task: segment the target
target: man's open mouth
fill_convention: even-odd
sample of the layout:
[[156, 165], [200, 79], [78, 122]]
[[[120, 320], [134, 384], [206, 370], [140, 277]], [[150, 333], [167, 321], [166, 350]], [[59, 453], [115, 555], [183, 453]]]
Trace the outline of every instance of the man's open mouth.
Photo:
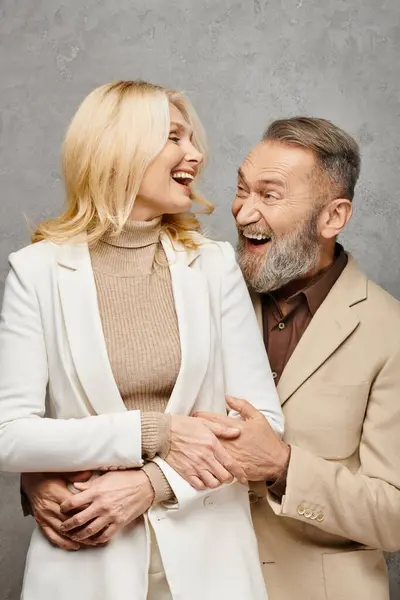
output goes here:
[[192, 183], [194, 179], [194, 175], [191, 174], [183, 171], [179, 171], [179, 172], [172, 173], [171, 176], [177, 183], [184, 186], [188, 186]]
[[248, 242], [252, 245], [256, 246], [260, 246], [265, 244], [271, 241], [271, 236], [269, 236], [262, 234], [253, 234], [243, 233], [244, 236]]

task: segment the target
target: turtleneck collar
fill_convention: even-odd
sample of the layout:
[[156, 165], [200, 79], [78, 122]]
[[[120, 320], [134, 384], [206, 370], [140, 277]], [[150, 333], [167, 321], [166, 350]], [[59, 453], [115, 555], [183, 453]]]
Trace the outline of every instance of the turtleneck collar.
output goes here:
[[145, 222], [135, 221], [128, 221], [125, 225], [122, 232], [117, 236], [105, 235], [90, 248], [92, 266], [95, 271], [113, 276], [138, 277], [151, 274], [154, 269], [156, 253], [161, 252], [160, 237], [162, 216]]
[[109, 234], [105, 235], [102, 239], [103, 242], [114, 247], [125, 248], [143, 248], [158, 243], [160, 238], [162, 215], [149, 221], [135, 221], [131, 220], [127, 221], [121, 233], [117, 236], [113, 236]]

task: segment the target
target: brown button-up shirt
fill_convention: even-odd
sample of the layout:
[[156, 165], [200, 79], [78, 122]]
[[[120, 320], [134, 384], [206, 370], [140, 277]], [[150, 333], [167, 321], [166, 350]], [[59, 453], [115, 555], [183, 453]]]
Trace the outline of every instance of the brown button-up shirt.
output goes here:
[[[276, 384], [278, 383], [284, 369], [297, 345], [316, 312], [325, 299], [347, 264], [348, 258], [342, 246], [338, 244], [336, 245], [334, 262], [320, 273], [300, 291], [288, 298], [285, 298], [285, 290], [261, 295], [263, 322], [263, 333], [265, 345]], [[289, 464], [290, 455], [287, 464], [276, 481], [267, 483], [270, 492], [281, 500], [286, 490], [287, 473]], [[284, 306], [284, 311], [280, 308], [280, 304]]]
[[[283, 371], [293, 352], [313, 317], [347, 264], [347, 255], [341, 245], [337, 244], [334, 262], [320, 273], [305, 287], [289, 298], [285, 298], [285, 289], [262, 295], [263, 333], [265, 345], [276, 384], [278, 383]], [[284, 313], [280, 307], [279, 302], [284, 300]]]

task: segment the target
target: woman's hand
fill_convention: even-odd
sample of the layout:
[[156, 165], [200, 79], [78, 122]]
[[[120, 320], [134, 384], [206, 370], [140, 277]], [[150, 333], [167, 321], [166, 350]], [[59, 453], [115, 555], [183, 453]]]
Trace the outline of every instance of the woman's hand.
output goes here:
[[165, 460], [172, 467], [194, 488], [198, 490], [218, 488], [221, 484], [233, 482], [234, 477], [242, 483], [247, 482], [244, 470], [240, 466], [237, 461], [233, 459], [218, 439], [236, 439], [240, 434], [240, 428], [231, 427], [204, 419], [178, 415], [171, 415], [171, 431], [170, 450]]
[[107, 543], [115, 533], [146, 512], [152, 504], [154, 497], [154, 491], [146, 474], [141, 470], [110, 471], [93, 480], [86, 483], [78, 483], [74, 485], [80, 492], [61, 504], [61, 512], [65, 515], [77, 510], [81, 511], [66, 520], [61, 526], [62, 535], [67, 535], [76, 542], [82, 542], [94, 545]]

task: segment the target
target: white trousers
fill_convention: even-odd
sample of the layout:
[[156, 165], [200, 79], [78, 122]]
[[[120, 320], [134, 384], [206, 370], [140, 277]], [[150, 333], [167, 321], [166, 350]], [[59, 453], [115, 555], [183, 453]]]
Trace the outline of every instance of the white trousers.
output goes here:
[[168, 583], [166, 578], [161, 556], [159, 550], [157, 542], [152, 528], [149, 522], [151, 538], [151, 553], [149, 569], [149, 580], [147, 600], [173, 600]]

